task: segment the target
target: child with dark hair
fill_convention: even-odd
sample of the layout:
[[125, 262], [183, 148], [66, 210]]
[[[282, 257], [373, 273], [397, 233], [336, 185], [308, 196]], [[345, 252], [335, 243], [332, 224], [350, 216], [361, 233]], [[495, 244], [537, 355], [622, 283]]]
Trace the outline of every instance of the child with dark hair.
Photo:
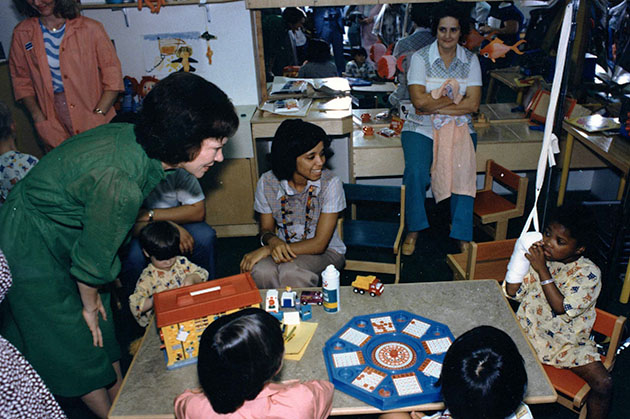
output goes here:
[[505, 288], [508, 295], [521, 303], [516, 316], [542, 363], [559, 368], [568, 368], [588, 383], [591, 389], [587, 402], [588, 419], [605, 418], [609, 409], [612, 392], [612, 378], [602, 363], [594, 341], [589, 339], [596, 317], [595, 305], [601, 289], [601, 270], [586, 256], [594, 231], [595, 221], [592, 213], [584, 206], [566, 205], [557, 209], [544, 230], [542, 240], [533, 244], [525, 256], [530, 262], [529, 272], [523, 279], [522, 283], [506, 283]]
[[149, 324], [151, 318], [153, 306], [153, 295], [160, 292], [205, 281], [208, 277], [208, 271], [192, 263], [185, 256], [179, 256], [180, 252], [179, 242], [180, 238], [178, 229], [169, 222], [159, 221], [149, 224], [141, 230], [139, 240], [145, 256], [150, 259], [150, 263], [143, 271], [136, 285], [134, 293], [129, 297], [129, 304], [131, 311], [139, 325], [145, 327]]
[[371, 80], [376, 79], [377, 76], [375, 67], [373, 63], [367, 60], [367, 51], [362, 47], [358, 46], [351, 49], [351, 55], [353, 59], [347, 63], [344, 75], [347, 77], [354, 77], [366, 80]]
[[334, 77], [338, 75], [335, 64], [331, 60], [330, 45], [325, 41], [321, 39], [312, 39], [307, 46], [307, 60], [298, 73], [298, 77], [305, 78], [319, 78]]
[[272, 315], [258, 308], [250, 308], [221, 317], [210, 324], [203, 333], [200, 341], [197, 371], [202, 390], [188, 390], [175, 399], [175, 416], [180, 419], [205, 418], [270, 418], [319, 419], [328, 417], [331, 411], [334, 388], [330, 382], [320, 380], [301, 383], [297, 381], [279, 383], [271, 382], [281, 369], [284, 352], [284, 343], [279, 323]]
[[17, 151], [16, 140], [16, 131], [14, 122], [9, 108], [4, 102], [0, 101], [0, 207], [6, 200], [9, 193], [18, 181], [23, 178], [34, 165], [38, 163], [38, 159], [31, 155]]
[[420, 412], [384, 414], [379, 419], [425, 418], [430, 419], [533, 419], [528, 406], [522, 403], [527, 384], [527, 376], [523, 359], [512, 339], [504, 332], [492, 326], [480, 326], [466, 332], [455, 340], [445, 355], [440, 378], [436, 384], [441, 386], [442, 394], [447, 410], [428, 416]]
[[330, 140], [322, 128], [299, 119], [290, 119], [283, 122], [276, 132], [272, 143], [271, 154], [272, 170], [265, 173], [260, 177], [255, 194], [254, 210], [260, 214], [260, 237], [261, 247], [245, 255], [240, 264], [241, 272], [251, 271], [253, 279], [260, 288], [305, 287], [319, 285], [319, 274], [331, 263], [339, 270], [345, 265], [345, 247], [336, 229], [338, 213], [346, 207], [342, 181], [330, 171], [324, 168]]

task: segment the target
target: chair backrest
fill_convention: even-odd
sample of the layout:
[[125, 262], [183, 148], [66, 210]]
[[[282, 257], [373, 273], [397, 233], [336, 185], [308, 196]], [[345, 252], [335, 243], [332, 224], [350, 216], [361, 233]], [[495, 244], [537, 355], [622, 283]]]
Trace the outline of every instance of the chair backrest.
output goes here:
[[492, 182], [495, 181], [507, 188], [518, 191], [520, 181], [522, 177], [508, 169], [498, 164], [491, 159], [486, 161], [486, 170], [485, 187], [487, 188], [492, 186]]
[[492, 190], [492, 186], [495, 181], [502, 186], [515, 192], [517, 196], [515, 205], [521, 214], [524, 209], [528, 182], [527, 178], [519, 175], [489, 159], [486, 163], [486, 172], [484, 184], [484, 190]]
[[479, 264], [483, 263], [488, 268], [483, 272], [491, 274], [491, 277], [485, 277], [481, 279], [496, 279], [500, 282], [502, 282], [507, 271], [507, 265], [512, 254], [517, 239], [510, 239], [508, 240], [502, 240], [480, 243], [470, 242], [468, 249], [468, 256], [466, 272], [466, 280], [475, 279], [475, 275]]
[[602, 334], [610, 338], [609, 348], [603, 365], [609, 370], [613, 367], [615, 361], [617, 349], [620, 343], [626, 318], [623, 316], [618, 316], [596, 308], [596, 319], [593, 328], [595, 332]]

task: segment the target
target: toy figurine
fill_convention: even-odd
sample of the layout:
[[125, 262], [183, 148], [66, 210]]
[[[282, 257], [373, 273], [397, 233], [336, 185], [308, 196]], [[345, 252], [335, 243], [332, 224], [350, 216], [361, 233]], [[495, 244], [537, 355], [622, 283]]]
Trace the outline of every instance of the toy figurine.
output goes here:
[[276, 314], [279, 310], [278, 305], [278, 291], [274, 289], [271, 289], [267, 291], [266, 296], [266, 303], [265, 310], [268, 312], [276, 312]]
[[295, 307], [295, 302], [297, 294], [296, 292], [291, 290], [291, 287], [286, 287], [286, 292], [285, 290], [282, 294], [281, 307], [284, 308], [291, 308]]
[[310, 305], [306, 304], [302, 304], [300, 307], [300, 312], [299, 310], [300, 316], [302, 321], [310, 320], [312, 317], [312, 309]]
[[131, 112], [135, 113], [137, 110], [137, 102], [135, 98], [137, 94], [138, 89], [139, 85], [136, 79], [129, 76], [124, 76], [124, 92], [121, 105], [121, 112]]
[[146, 96], [159, 81], [156, 77], [150, 76], [143, 76], [139, 84], [138, 90], [139, 102], [139, 106], [141, 106], [142, 102]]
[[480, 50], [479, 54], [484, 57], [496, 62], [496, 58], [497, 59], [505, 57], [510, 50], [514, 52], [519, 55], [523, 55], [524, 53], [517, 49], [519, 45], [526, 42], [525, 40], [521, 40], [517, 42], [511, 46], [505, 45], [503, 41], [499, 38], [495, 38], [493, 41]]

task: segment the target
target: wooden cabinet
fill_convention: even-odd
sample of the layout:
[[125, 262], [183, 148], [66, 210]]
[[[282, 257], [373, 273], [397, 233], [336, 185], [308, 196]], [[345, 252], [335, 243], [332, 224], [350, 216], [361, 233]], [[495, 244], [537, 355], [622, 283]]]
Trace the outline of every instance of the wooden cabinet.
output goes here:
[[254, 197], [258, 176], [257, 163], [252, 140], [250, 120], [256, 109], [254, 105], [235, 106], [240, 122], [238, 131], [229, 139], [224, 148], [225, 161], [214, 165], [200, 181], [203, 190], [206, 197], [206, 222], [216, 230], [219, 237], [245, 236], [252, 236], [258, 234], [258, 226], [254, 216]]

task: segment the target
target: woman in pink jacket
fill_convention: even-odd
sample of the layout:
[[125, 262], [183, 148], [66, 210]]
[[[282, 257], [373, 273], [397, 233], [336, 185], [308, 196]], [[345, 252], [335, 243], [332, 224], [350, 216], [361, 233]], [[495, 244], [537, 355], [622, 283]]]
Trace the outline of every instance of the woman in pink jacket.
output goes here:
[[38, 133], [48, 151], [69, 137], [108, 122], [115, 116], [112, 106], [123, 86], [121, 66], [112, 43], [100, 22], [80, 16], [76, 0], [14, 0], [19, 11], [28, 17], [14, 28], [9, 57], [9, 62], [15, 98], [23, 103], [30, 112]]
[[211, 418], [231, 419], [242, 418], [254, 419], [261, 418], [323, 419], [331, 414], [334, 388], [331, 382], [315, 380], [302, 383], [298, 381], [284, 382], [271, 382], [272, 378], [281, 370], [284, 353], [284, 342], [279, 322], [265, 310], [250, 308], [221, 317], [210, 324], [204, 332], [200, 341], [198, 361], [198, 377], [203, 390], [188, 390], [175, 399], [175, 414], [178, 419]]

